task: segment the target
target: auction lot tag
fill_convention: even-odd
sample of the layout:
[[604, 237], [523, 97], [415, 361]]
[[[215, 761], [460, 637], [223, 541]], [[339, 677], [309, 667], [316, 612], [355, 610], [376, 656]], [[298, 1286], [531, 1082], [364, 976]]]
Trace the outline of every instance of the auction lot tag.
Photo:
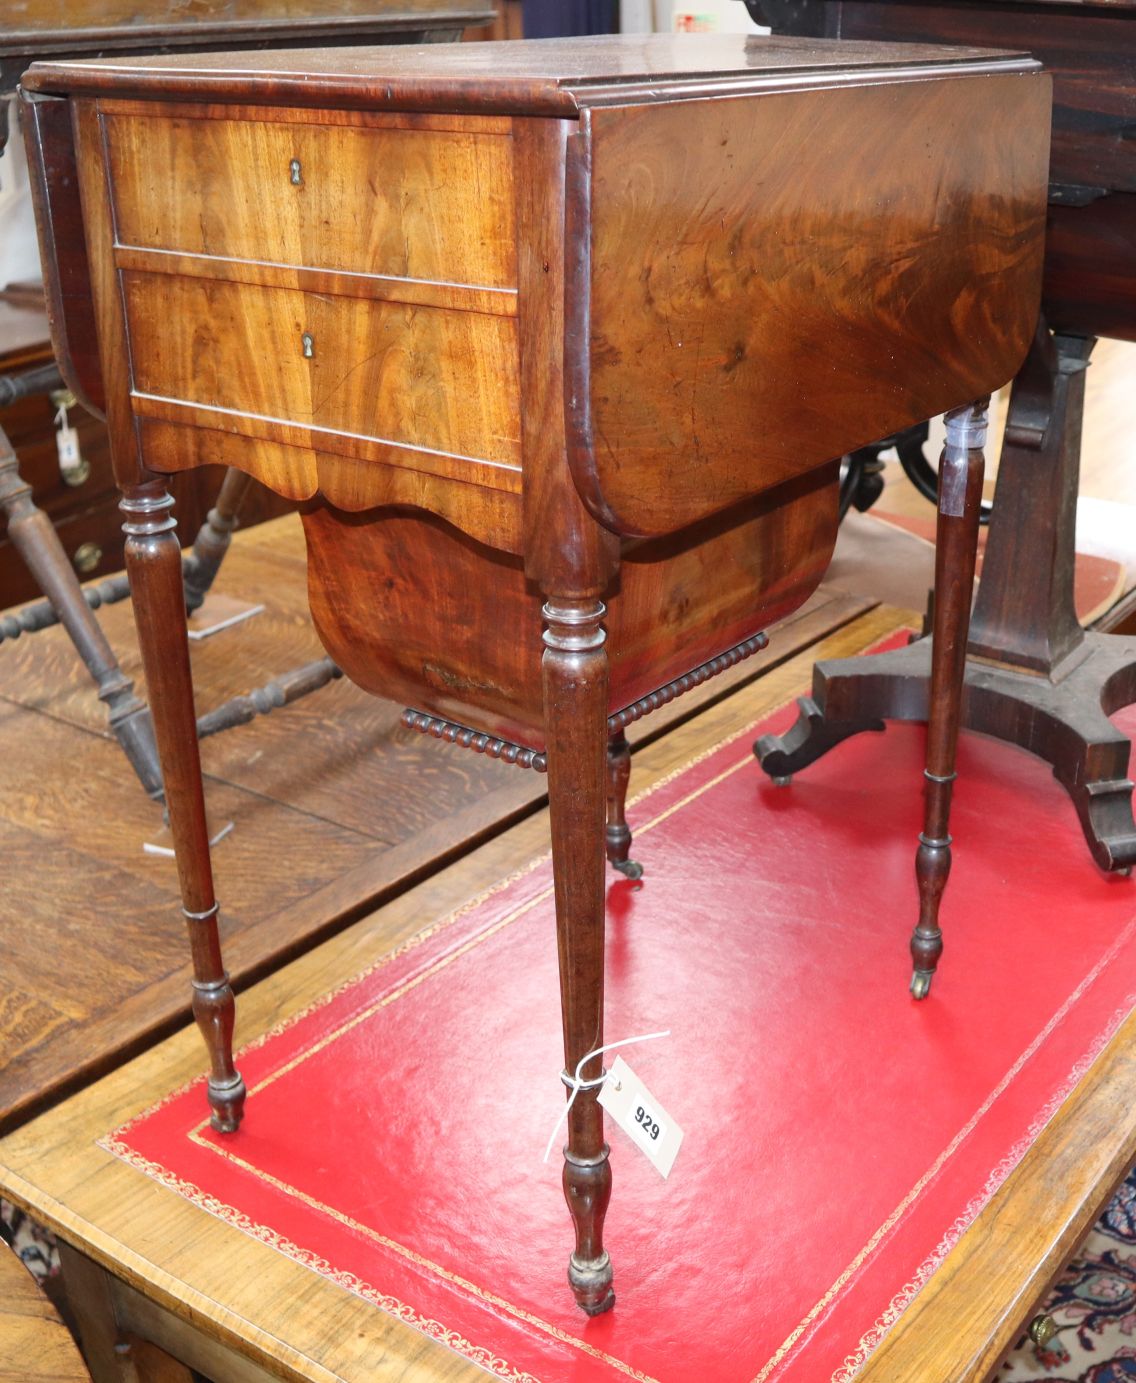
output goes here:
[[683, 1131], [646, 1088], [621, 1057], [617, 1057], [599, 1093], [598, 1102], [641, 1150], [665, 1179], [669, 1175], [683, 1139]]

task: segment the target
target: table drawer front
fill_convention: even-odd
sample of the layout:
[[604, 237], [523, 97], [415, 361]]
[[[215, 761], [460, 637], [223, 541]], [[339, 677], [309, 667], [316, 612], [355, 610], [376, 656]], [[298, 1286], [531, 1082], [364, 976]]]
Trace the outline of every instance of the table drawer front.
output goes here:
[[308, 428], [336, 435], [340, 452], [352, 437], [423, 451], [422, 467], [429, 469], [431, 454], [520, 469], [519, 412], [515, 318], [159, 274], [125, 273], [122, 277], [134, 366], [135, 408], [145, 413], [154, 399], [223, 412], [216, 425], [262, 435], [274, 426]]
[[507, 134], [412, 128], [365, 128], [291, 120], [208, 119], [114, 113], [104, 116], [114, 192], [118, 242], [124, 245], [307, 267], [506, 288], [516, 284], [512, 139]]

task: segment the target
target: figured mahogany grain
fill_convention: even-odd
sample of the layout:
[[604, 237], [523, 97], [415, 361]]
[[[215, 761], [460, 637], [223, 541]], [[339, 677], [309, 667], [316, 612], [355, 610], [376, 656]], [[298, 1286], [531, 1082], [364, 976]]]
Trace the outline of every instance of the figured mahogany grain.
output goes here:
[[[387, 511], [379, 522], [317, 504], [304, 511], [312, 616], [330, 654], [360, 686], [537, 750], [545, 747], [540, 671], [541, 594], [524, 574], [523, 560], [465, 537], [429, 514]], [[831, 466], [781, 502], [760, 500], [666, 539], [626, 545], [617, 582], [602, 587], [610, 667], [608, 715], [789, 614], [813, 592], [822, 576], [836, 538], [835, 471]]]
[[134, 362], [133, 381], [136, 393], [222, 411], [231, 427], [241, 428], [239, 415], [380, 441], [516, 468], [520, 461], [515, 327], [510, 318], [129, 271], [122, 278]]
[[[570, 390], [579, 401], [572, 455], [575, 476], [593, 512], [621, 532], [663, 533], [871, 441], [966, 402], [1012, 376], [1027, 351], [1036, 317], [1043, 249], [1049, 82], [1014, 75], [786, 94], [716, 103], [651, 105], [590, 112], [590, 199], [592, 214], [587, 290], [569, 299], [569, 330], [580, 338], [569, 358]], [[1023, 138], [1011, 148], [1001, 137], [1000, 113], [1012, 107]], [[682, 459], [664, 468], [661, 455]]]
[[[127, 245], [216, 257], [493, 287], [516, 286], [511, 139], [499, 133], [479, 133], [471, 120], [468, 132], [347, 127], [294, 117], [290, 123], [251, 118], [171, 118], [159, 113], [105, 117], [120, 242]], [[368, 191], [365, 205], [356, 198], [361, 187]]]

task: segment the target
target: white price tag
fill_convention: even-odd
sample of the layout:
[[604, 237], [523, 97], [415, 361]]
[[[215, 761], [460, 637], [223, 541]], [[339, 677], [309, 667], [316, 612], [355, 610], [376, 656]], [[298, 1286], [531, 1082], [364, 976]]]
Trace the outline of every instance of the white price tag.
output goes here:
[[617, 1057], [599, 1093], [598, 1102], [641, 1150], [665, 1179], [669, 1175], [683, 1139], [683, 1131], [646, 1088], [621, 1057]]
[[56, 438], [60, 468], [66, 470], [76, 469], [81, 460], [78, 430], [64, 423], [57, 429]]

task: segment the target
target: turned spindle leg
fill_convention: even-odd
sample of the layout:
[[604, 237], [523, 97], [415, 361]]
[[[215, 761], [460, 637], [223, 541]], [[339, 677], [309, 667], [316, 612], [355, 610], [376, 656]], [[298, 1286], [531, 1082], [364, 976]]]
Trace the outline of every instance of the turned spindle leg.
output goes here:
[[17, 456], [0, 428], [0, 510], [7, 519], [9, 537], [53, 609], [98, 688], [98, 697], [107, 707], [110, 728], [126, 755], [147, 794], [160, 801], [163, 788], [149, 712], [134, 693], [132, 681], [123, 673], [68, 560], [49, 518], [33, 502], [31, 487], [19, 475]]
[[214, 581], [230, 545], [232, 534], [239, 522], [239, 510], [252, 481], [251, 476], [235, 468], [228, 468], [214, 506], [209, 512], [194, 541], [192, 555], [185, 565], [184, 576], [186, 606], [190, 614], [200, 608]]
[[912, 970], [911, 993], [917, 1000], [926, 997], [943, 947], [938, 911], [951, 866], [950, 809], [958, 739], [981, 504], [988, 399], [946, 414], [947, 438], [940, 466], [931, 680], [925, 775], [924, 822], [915, 863], [921, 912], [911, 940]]
[[[606, 770], [608, 661], [604, 647], [603, 604], [595, 599], [550, 599], [542, 611], [546, 622], [542, 671], [548, 762], [549, 791], [566, 1076], [572, 1077], [581, 1058], [603, 1044], [604, 918], [605, 861], [602, 846], [607, 774]], [[578, 1304], [589, 1314], [599, 1314], [614, 1305], [611, 1262], [602, 1242], [603, 1223], [611, 1191], [611, 1176], [603, 1133], [603, 1112], [597, 1101], [601, 1059], [596, 1056], [583, 1067], [581, 1078], [598, 1084], [580, 1090], [569, 1111], [563, 1187], [575, 1229], [576, 1247], [569, 1260], [568, 1279]]]
[[231, 1059], [235, 1000], [222, 962], [196, 726], [186, 629], [181, 557], [170, 495], [153, 481], [126, 491], [123, 501], [126, 564], [154, 722], [193, 962], [193, 1012], [209, 1051], [211, 1066], [208, 1091], [213, 1126], [224, 1133], [236, 1130], [242, 1114], [245, 1086]]
[[607, 859], [615, 869], [631, 880], [642, 878], [642, 866], [629, 858], [632, 835], [626, 821], [625, 808], [631, 768], [630, 751], [624, 732], [620, 729], [607, 743], [607, 772], [608, 776], [605, 839]]

